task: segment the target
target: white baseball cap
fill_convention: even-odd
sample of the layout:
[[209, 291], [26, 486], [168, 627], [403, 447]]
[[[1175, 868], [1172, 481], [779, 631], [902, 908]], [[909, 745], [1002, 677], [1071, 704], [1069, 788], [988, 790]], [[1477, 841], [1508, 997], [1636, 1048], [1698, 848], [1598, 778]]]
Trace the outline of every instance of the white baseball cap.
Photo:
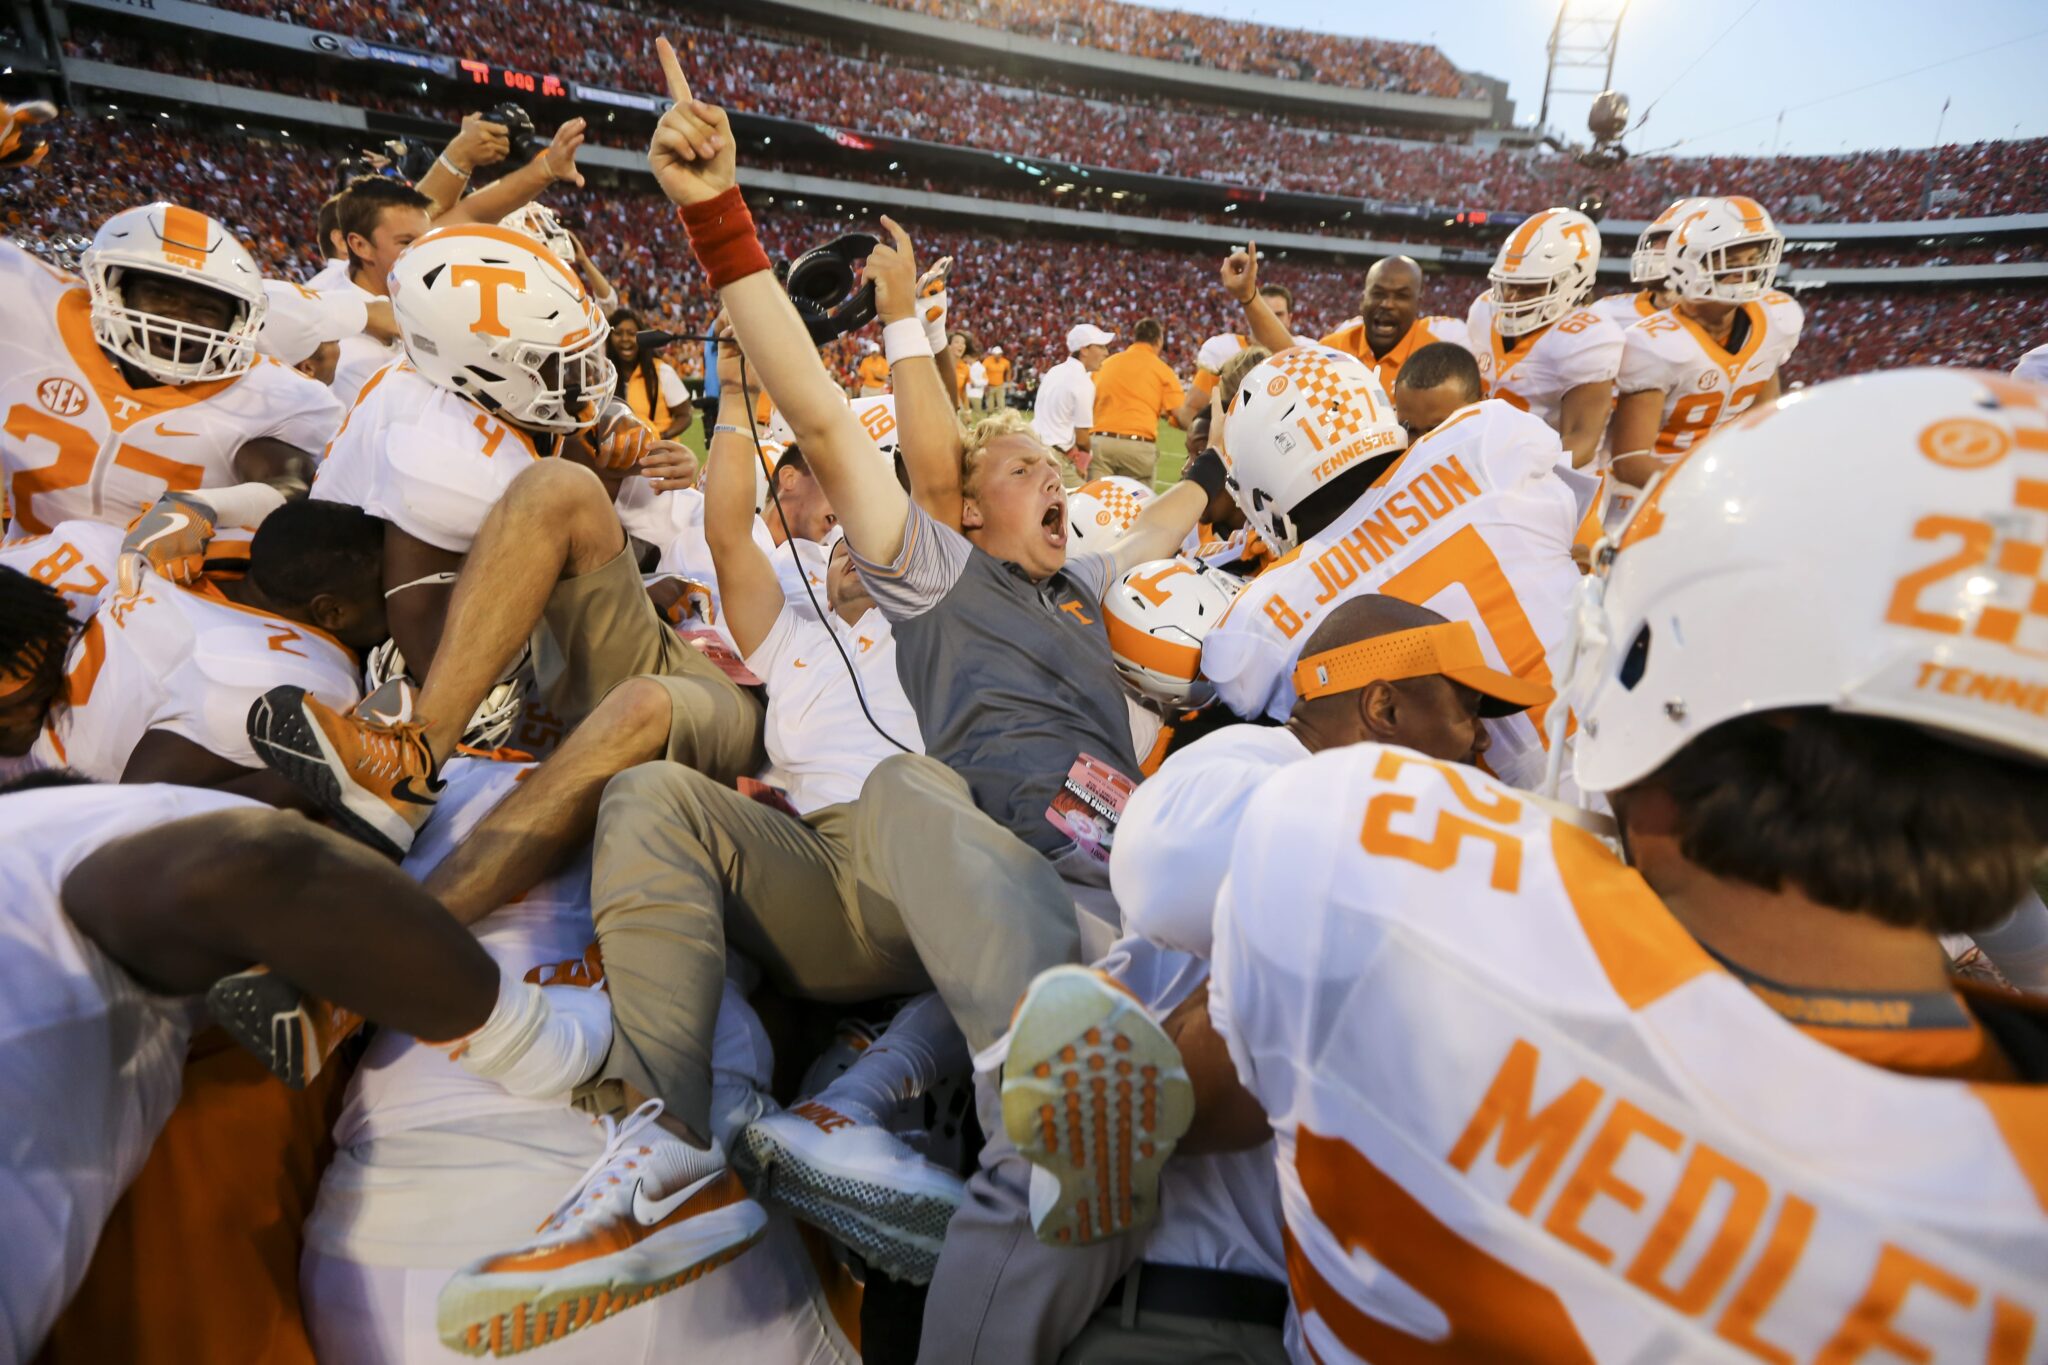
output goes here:
[[1072, 354], [1090, 345], [1100, 344], [1107, 345], [1115, 340], [1116, 333], [1105, 331], [1088, 323], [1080, 323], [1069, 329], [1066, 338], [1067, 351]]
[[367, 304], [356, 290], [314, 291], [286, 281], [264, 280], [263, 287], [268, 299], [268, 308], [257, 341], [257, 350], [288, 365], [296, 365], [313, 355], [323, 344], [362, 332], [367, 322]]
[[987, 353], [991, 355], [999, 355], [1003, 354], [1003, 348], [999, 345], [994, 345], [989, 348]]
[[882, 348], [872, 339], [862, 338], [859, 343], [859, 350], [861, 354], [869, 354], [879, 352]]

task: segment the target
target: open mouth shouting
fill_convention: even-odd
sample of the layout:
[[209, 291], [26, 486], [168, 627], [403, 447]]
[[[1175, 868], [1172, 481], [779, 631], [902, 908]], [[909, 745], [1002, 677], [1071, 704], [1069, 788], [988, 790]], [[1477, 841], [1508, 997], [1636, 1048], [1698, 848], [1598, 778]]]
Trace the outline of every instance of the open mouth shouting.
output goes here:
[[1066, 547], [1069, 531], [1065, 494], [1063, 490], [1054, 494], [1042, 517], [1042, 529], [1048, 543], [1052, 546], [1063, 551]]

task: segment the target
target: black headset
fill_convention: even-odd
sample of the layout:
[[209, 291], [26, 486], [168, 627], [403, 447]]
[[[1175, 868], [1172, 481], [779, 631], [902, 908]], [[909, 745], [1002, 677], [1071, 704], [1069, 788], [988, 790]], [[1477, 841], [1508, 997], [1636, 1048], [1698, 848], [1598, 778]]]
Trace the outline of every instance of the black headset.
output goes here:
[[855, 288], [855, 266], [874, 250], [879, 241], [873, 234], [851, 233], [804, 253], [789, 266], [784, 286], [788, 295], [800, 315], [814, 344], [823, 344], [869, 323], [876, 317], [875, 284], [870, 280]]

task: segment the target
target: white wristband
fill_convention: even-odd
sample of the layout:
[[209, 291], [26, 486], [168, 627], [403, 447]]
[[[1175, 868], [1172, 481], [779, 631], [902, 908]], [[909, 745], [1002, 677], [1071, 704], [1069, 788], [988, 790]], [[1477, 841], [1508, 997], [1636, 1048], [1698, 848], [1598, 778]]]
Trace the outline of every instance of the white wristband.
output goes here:
[[216, 527], [257, 527], [272, 512], [283, 506], [286, 500], [282, 492], [268, 483], [249, 482], [225, 488], [202, 489], [192, 495], [214, 510]]
[[924, 324], [917, 318], [913, 317], [886, 324], [883, 330], [884, 359], [892, 366], [901, 360], [917, 357], [932, 357], [936, 352], [927, 337]]
[[457, 167], [444, 153], [437, 156], [437, 162], [460, 179], [466, 181], [471, 178], [470, 173], [464, 171]]

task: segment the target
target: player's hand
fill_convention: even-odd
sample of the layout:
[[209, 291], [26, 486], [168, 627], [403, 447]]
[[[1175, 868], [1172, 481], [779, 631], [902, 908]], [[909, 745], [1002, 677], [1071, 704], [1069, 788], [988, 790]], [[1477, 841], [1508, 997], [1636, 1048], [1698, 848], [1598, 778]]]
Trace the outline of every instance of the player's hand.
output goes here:
[[694, 98], [672, 45], [665, 37], [657, 40], [657, 49], [672, 107], [662, 116], [649, 144], [649, 166], [666, 195], [676, 204], [686, 206], [711, 200], [736, 184], [736, 154], [728, 119], [724, 109]]
[[912, 243], [906, 232], [891, 218], [883, 216], [880, 221], [889, 239], [878, 244], [867, 258], [864, 278], [875, 283], [878, 319], [885, 325], [911, 317], [917, 305], [919, 280]]
[[576, 157], [584, 143], [587, 124], [584, 118], [572, 118], [558, 127], [548, 147], [536, 156], [535, 160], [548, 175], [550, 183], [557, 181], [566, 181], [579, 188], [585, 187], [585, 180], [576, 164]]
[[657, 443], [658, 437], [652, 428], [635, 414], [628, 404], [614, 397], [602, 401], [596, 421], [590, 429], [588, 438], [595, 460], [602, 469], [629, 470], [639, 465]]
[[33, 166], [47, 155], [49, 148], [33, 130], [35, 126], [54, 120], [59, 112], [53, 104], [43, 101], [31, 101], [16, 105], [0, 102], [0, 168], [11, 169]]
[[161, 498], [132, 523], [124, 539], [117, 564], [117, 583], [120, 596], [131, 597], [140, 590], [144, 566], [172, 582], [187, 584], [195, 581], [203, 570], [207, 551], [215, 530], [215, 509], [198, 497], [173, 491]]
[[918, 279], [917, 291], [920, 318], [928, 327], [943, 326], [948, 304], [947, 286], [954, 259], [951, 255], [938, 258]]
[[637, 472], [649, 480], [656, 493], [696, 487], [700, 472], [698, 457], [687, 446], [675, 441], [657, 441], [641, 459]]
[[441, 154], [464, 175], [472, 174], [477, 168], [502, 162], [509, 153], [509, 130], [505, 125], [487, 120], [481, 113], [471, 113], [463, 118], [460, 130]]
[[730, 397], [746, 402], [754, 398], [744, 381], [748, 377], [743, 362], [743, 355], [727, 313], [722, 309], [716, 316], [712, 325], [712, 333], [718, 339], [716, 369], [720, 387], [719, 401], [722, 405]]
[[393, 306], [388, 298], [377, 298], [366, 301], [366, 321], [364, 332], [379, 341], [388, 343], [397, 340], [399, 336]]
[[1219, 272], [1219, 277], [1225, 291], [1241, 304], [1250, 302], [1257, 292], [1257, 253], [1255, 243], [1248, 242], [1244, 248], [1231, 254], [1224, 262]]

